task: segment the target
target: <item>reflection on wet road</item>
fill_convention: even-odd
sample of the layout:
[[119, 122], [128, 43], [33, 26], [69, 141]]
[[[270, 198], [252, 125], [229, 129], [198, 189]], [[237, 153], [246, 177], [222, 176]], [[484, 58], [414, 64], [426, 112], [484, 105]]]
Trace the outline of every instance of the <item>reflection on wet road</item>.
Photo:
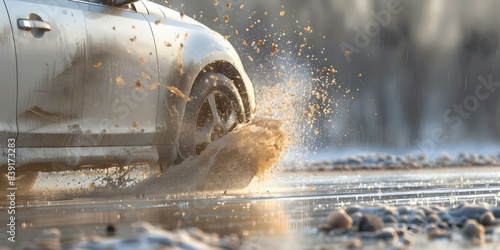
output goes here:
[[[184, 227], [197, 227], [208, 232], [216, 232], [222, 235], [236, 233], [245, 236], [279, 236], [294, 232], [313, 232], [332, 210], [354, 204], [369, 205], [376, 203], [395, 205], [432, 205], [453, 206], [460, 202], [498, 204], [500, 189], [500, 174], [495, 168], [460, 168], [419, 171], [365, 172], [352, 172], [282, 173], [276, 174], [263, 182], [253, 182], [246, 190], [209, 193], [134, 195], [122, 195], [117, 192], [79, 196], [64, 194], [30, 197], [18, 197], [17, 204], [18, 239], [24, 242], [39, 234], [43, 228], [56, 227], [62, 230], [64, 238], [78, 233], [103, 235], [108, 224], [113, 224], [120, 234], [126, 235], [131, 224], [138, 221], [146, 221], [166, 229], [172, 229]], [[0, 214], [7, 214], [7, 204], [4, 198], [1, 202]], [[4, 239], [0, 239], [0, 245], [5, 244]]]

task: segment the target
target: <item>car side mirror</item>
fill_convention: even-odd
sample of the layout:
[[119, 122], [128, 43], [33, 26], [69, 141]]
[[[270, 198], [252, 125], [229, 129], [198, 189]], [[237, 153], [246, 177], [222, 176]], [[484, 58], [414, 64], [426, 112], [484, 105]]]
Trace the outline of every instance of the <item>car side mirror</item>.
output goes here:
[[110, 4], [111, 5], [116, 7], [120, 7], [130, 4], [134, 2], [136, 2], [139, 0], [109, 0]]

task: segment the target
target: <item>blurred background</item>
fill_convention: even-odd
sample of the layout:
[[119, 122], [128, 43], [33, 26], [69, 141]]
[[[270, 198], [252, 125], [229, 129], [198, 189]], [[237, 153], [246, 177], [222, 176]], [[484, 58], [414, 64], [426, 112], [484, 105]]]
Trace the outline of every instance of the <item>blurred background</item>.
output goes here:
[[320, 158], [363, 152], [382, 152], [394, 154], [424, 153], [429, 157], [435, 157], [445, 152], [456, 154], [460, 152], [498, 154], [500, 138], [500, 63], [499, 59], [500, 17], [497, 12], [500, 8], [500, 2], [495, 0], [470, 1], [464, 0], [320, 0], [316, 1], [220, 0], [193, 1], [169, 0], [161, 3], [194, 18], [227, 37], [239, 53], [246, 68], [257, 89], [260, 115], [281, 119], [289, 129], [297, 151], [308, 150]]

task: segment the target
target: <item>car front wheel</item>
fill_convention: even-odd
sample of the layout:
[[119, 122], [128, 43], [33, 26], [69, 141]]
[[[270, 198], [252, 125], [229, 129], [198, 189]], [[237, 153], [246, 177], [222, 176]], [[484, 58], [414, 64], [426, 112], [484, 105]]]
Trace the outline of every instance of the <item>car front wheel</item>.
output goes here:
[[194, 85], [191, 91], [190, 98], [192, 100], [187, 103], [179, 142], [179, 150], [180, 156], [184, 159], [192, 155], [198, 155], [212, 142], [232, 131], [239, 124], [245, 120], [243, 102], [236, 88], [231, 80], [222, 74], [212, 72], [204, 74]]

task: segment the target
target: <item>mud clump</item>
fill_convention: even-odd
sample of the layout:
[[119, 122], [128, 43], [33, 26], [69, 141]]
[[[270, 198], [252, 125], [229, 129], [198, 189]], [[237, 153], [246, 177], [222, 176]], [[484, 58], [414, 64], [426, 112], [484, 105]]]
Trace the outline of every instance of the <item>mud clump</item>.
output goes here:
[[210, 191], [215, 190], [240, 189], [246, 187], [255, 176], [260, 176], [273, 167], [280, 159], [287, 147], [288, 137], [281, 127], [282, 123], [276, 120], [257, 119], [250, 123], [243, 125], [227, 135], [212, 143], [198, 156], [189, 158], [180, 164], [169, 168], [160, 176], [152, 176], [134, 189], [135, 193], [168, 192]]

